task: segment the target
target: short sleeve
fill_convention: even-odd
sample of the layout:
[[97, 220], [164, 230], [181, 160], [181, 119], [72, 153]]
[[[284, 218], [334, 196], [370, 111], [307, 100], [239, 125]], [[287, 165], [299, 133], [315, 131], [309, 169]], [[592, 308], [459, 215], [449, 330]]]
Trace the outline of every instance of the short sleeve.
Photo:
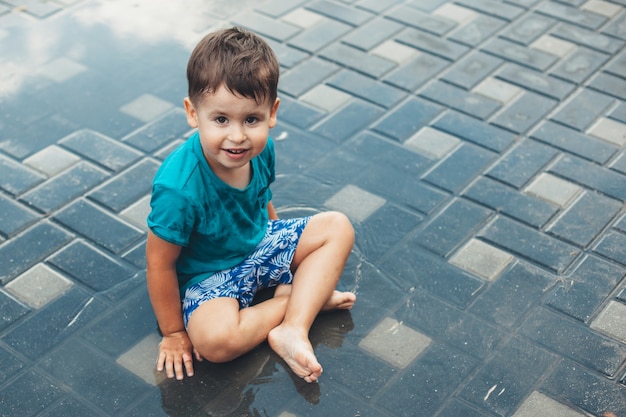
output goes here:
[[160, 186], [154, 186], [151, 202], [151, 211], [148, 217], [148, 226], [155, 235], [171, 243], [181, 246], [187, 246], [196, 221], [195, 211], [193, 202], [184, 194], [179, 191]]

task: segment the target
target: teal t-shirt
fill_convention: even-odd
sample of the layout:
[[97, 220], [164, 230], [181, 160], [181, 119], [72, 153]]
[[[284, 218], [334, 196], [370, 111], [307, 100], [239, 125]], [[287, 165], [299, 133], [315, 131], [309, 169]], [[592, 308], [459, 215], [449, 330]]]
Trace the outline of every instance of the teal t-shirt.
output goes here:
[[274, 160], [274, 146], [270, 137], [263, 152], [251, 160], [252, 175], [249, 185], [244, 189], [233, 188], [217, 177], [210, 168], [203, 154], [197, 132], [165, 159], [155, 176], [152, 189], [151, 212], [148, 217], [148, 226], [156, 236], [182, 248], [176, 267], [181, 294], [190, 286], [205, 279], [216, 272], [233, 267], [241, 263], [263, 238], [268, 222], [267, 207], [272, 197], [270, 185], [275, 179]]

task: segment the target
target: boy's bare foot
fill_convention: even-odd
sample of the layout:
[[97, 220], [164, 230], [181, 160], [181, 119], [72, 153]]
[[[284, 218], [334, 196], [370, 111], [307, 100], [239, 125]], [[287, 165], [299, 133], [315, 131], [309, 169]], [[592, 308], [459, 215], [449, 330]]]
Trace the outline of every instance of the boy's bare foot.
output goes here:
[[295, 374], [309, 383], [316, 382], [318, 378], [322, 373], [322, 367], [318, 362], [314, 354], [313, 349], [307, 335], [301, 335], [299, 330], [290, 328], [284, 325], [281, 325], [271, 330], [268, 336], [268, 341], [271, 347], [287, 364]]
[[342, 292], [335, 290], [330, 297], [326, 302], [322, 308], [322, 311], [326, 311], [340, 309], [351, 309], [356, 301], [356, 295], [351, 292]]

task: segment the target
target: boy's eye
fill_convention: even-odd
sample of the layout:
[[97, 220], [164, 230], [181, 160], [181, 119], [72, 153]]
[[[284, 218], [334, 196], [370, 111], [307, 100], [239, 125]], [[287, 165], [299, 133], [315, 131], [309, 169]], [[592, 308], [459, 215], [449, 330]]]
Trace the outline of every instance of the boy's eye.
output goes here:
[[246, 118], [246, 123], [248, 124], [252, 124], [258, 121], [257, 117], [251, 116], [250, 116]]
[[221, 116], [216, 118], [215, 119], [216, 123], [220, 124], [224, 124], [228, 121], [226, 117]]

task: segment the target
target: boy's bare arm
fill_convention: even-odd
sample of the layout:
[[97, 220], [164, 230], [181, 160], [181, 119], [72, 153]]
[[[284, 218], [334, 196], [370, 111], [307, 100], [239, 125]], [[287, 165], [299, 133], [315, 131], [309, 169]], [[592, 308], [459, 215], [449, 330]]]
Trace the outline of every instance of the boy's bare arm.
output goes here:
[[277, 220], [278, 218], [278, 216], [276, 212], [272, 202], [270, 201], [268, 204], [267, 208], [270, 221], [271, 220]]
[[183, 378], [183, 366], [189, 376], [193, 375], [192, 345], [185, 330], [182, 314], [176, 270], [176, 263], [182, 247], [166, 242], [149, 231], [148, 236], [146, 253], [147, 263], [147, 284], [152, 305], [160, 328], [163, 335], [163, 340], [160, 346], [157, 367], [159, 371], [165, 369], [168, 377]]

